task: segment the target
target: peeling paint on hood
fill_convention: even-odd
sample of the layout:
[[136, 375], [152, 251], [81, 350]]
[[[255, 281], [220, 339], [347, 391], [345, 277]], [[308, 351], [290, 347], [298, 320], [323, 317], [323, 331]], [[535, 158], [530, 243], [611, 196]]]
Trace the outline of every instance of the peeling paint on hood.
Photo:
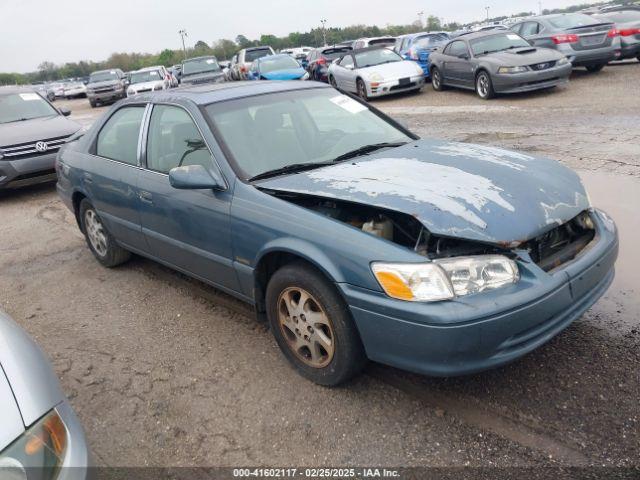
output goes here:
[[576, 173], [552, 160], [485, 146], [428, 140], [420, 140], [404, 146], [386, 150], [350, 161], [305, 172], [260, 181], [257, 186], [283, 192], [293, 192], [372, 205], [408, 214], [417, 218], [434, 234], [498, 244], [516, 244], [534, 237], [574, 217], [589, 206], [587, 195]]

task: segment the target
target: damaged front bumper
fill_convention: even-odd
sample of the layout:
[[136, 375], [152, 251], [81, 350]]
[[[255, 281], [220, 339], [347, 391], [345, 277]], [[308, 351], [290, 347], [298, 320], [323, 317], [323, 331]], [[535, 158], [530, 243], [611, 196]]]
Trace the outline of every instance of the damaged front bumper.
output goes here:
[[371, 360], [414, 372], [435, 376], [451, 376], [468, 374], [488, 369], [511, 362], [547, 342], [578, 318], [606, 292], [614, 277], [614, 265], [618, 251], [618, 238], [615, 228], [608, 227], [599, 215], [593, 215], [596, 227], [596, 238], [574, 259], [549, 273], [544, 271], [523, 254], [518, 262], [521, 276], [519, 283], [499, 289], [449, 301], [426, 303], [406, 302], [392, 299], [381, 293], [347, 284], [338, 284], [349, 305], [368, 356]]

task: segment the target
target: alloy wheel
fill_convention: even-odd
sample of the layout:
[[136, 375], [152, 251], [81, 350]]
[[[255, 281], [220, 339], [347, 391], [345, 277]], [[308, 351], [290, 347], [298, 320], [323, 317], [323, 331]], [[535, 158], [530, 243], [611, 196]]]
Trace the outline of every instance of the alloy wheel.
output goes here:
[[306, 290], [296, 287], [290, 287], [282, 291], [278, 299], [278, 319], [281, 331], [287, 342], [288, 346], [295, 355], [306, 364], [315, 368], [323, 368], [331, 362], [335, 349], [335, 338], [331, 322], [317, 300]]
[[439, 70], [435, 69], [434, 69], [432, 73], [432, 83], [435, 89], [438, 90], [440, 87], [440, 74]]
[[108, 243], [104, 228], [101, 221], [93, 209], [88, 209], [85, 213], [85, 228], [92, 247], [97, 254], [102, 257], [106, 256], [108, 248], [107, 245]]
[[477, 92], [482, 98], [486, 98], [488, 96], [490, 87], [489, 84], [489, 79], [486, 73], [481, 73], [478, 77], [476, 82]]

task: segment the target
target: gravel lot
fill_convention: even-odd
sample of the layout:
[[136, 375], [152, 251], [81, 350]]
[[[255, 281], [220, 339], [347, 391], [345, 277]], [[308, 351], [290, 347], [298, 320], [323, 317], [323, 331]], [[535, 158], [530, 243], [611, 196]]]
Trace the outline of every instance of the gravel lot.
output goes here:
[[[98, 464], [111, 466], [262, 465], [296, 466], [363, 465], [415, 466], [574, 465], [638, 466], [640, 438], [640, 301], [638, 297], [640, 225], [637, 209], [640, 204], [640, 62], [615, 65], [594, 76], [576, 70], [569, 86], [553, 91], [481, 102], [472, 92], [454, 91], [436, 93], [427, 85], [423, 93], [375, 101], [375, 106], [407, 122], [420, 135], [495, 145], [552, 157], [580, 171], [595, 204], [607, 210], [619, 223], [622, 242], [617, 277], [607, 296], [553, 341], [514, 364], [486, 373], [455, 379], [429, 379], [372, 364], [363, 376], [341, 389], [325, 389], [301, 379], [286, 363], [265, 325], [253, 319], [247, 307], [207, 286], [139, 257], [113, 271], [101, 267], [92, 257], [71, 215], [58, 199], [52, 184], [0, 194], [0, 305], [35, 338], [51, 358], [65, 390], [84, 425]], [[84, 99], [66, 102], [79, 122], [89, 124], [104, 108], [92, 110]]]

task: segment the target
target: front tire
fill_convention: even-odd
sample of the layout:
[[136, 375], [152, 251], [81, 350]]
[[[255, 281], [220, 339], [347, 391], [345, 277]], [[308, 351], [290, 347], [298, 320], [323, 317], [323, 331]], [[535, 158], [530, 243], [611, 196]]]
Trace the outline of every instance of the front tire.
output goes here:
[[91, 108], [96, 108], [97, 102], [91, 99], [89, 101]]
[[79, 215], [82, 231], [89, 247], [96, 259], [104, 266], [109, 268], [114, 267], [123, 263], [130, 259], [131, 253], [118, 245], [113, 236], [109, 233], [92, 204], [87, 199], [83, 199], [79, 208]]
[[605, 64], [596, 64], [594, 65], [588, 65], [586, 66], [586, 70], [591, 73], [595, 73], [601, 71], [605, 66]]
[[440, 92], [444, 90], [445, 88], [442, 82], [442, 75], [440, 71], [437, 67], [433, 67], [431, 71], [431, 81], [433, 89]]
[[360, 98], [365, 101], [368, 101], [368, 96], [366, 86], [363, 80], [361, 79], [357, 79], [356, 83], [357, 89], [357, 93]]
[[337, 89], [338, 88], [337, 83], [333, 75], [330, 75], [329, 78], [329, 82], [331, 86]]
[[302, 376], [318, 384], [326, 386], [336, 386], [350, 379], [359, 373], [365, 365], [367, 360], [359, 335], [346, 305], [334, 286], [322, 274], [300, 261], [282, 267], [271, 278], [267, 287], [266, 296], [267, 314], [273, 334], [283, 354]]
[[485, 100], [489, 100], [495, 96], [495, 91], [494, 91], [491, 78], [488, 72], [482, 71], [476, 76], [476, 92], [481, 99]]

